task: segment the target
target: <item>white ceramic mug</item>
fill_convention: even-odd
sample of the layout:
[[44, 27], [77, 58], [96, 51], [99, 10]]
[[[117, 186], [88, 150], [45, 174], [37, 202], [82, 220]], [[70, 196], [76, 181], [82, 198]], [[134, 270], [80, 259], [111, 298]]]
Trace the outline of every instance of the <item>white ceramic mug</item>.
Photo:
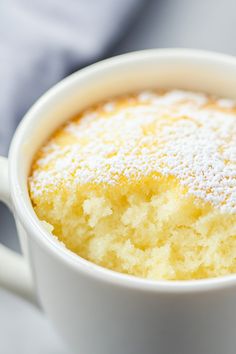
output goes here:
[[14, 214], [24, 255], [24, 259], [1, 246], [0, 259], [0, 284], [34, 302], [34, 291], [41, 306], [60, 334], [76, 353], [87, 354], [236, 354], [236, 275], [218, 278], [193, 281], [151, 281], [113, 272], [86, 261], [68, 250], [49, 234], [35, 214], [30, 201], [27, 188], [27, 178], [33, 157], [38, 148], [60, 124], [86, 106], [110, 96], [141, 89], [159, 87], [188, 89], [207, 92], [236, 99], [236, 59], [224, 55], [192, 50], [149, 50], [116, 57], [91, 66], [72, 75], [54, 87], [39, 100], [26, 115], [17, 130], [11, 145], [9, 159], [0, 158], [0, 198], [9, 205]]

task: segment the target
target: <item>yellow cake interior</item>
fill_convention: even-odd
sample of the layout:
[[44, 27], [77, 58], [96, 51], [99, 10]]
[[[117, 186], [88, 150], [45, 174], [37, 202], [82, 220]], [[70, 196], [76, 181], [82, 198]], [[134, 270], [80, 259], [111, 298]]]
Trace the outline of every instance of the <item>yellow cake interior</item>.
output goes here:
[[104, 267], [120, 272], [150, 279], [183, 280], [213, 277], [236, 272], [236, 107], [234, 101], [211, 97], [203, 94], [176, 90], [169, 91], [147, 91], [115, 98], [92, 107], [82, 112], [64, 125], [49, 139], [36, 155], [29, 178], [29, 190], [33, 206], [39, 219], [51, 225], [53, 234], [71, 250], [82, 257]]

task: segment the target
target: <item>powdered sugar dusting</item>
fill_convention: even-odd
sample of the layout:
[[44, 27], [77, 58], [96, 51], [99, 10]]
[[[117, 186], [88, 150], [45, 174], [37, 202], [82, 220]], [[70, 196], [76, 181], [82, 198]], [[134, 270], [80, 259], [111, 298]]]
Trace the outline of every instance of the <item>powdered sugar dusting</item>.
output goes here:
[[234, 100], [221, 98], [222, 99], [218, 99], [217, 102], [219, 106], [219, 107], [224, 108], [231, 108], [235, 107], [236, 104]]
[[115, 106], [114, 102], [110, 101], [106, 103], [106, 105], [105, 103], [103, 107], [104, 111], [109, 112], [113, 112], [115, 108]]
[[142, 102], [153, 101], [151, 102], [155, 104], [166, 105], [171, 105], [177, 103], [178, 103], [188, 102], [188, 104], [192, 103], [199, 107], [203, 105], [207, 102], [207, 96], [203, 94], [189, 91], [176, 90], [172, 90], [167, 93], [168, 94], [158, 96], [155, 92], [151, 91], [145, 91], [141, 92], [138, 96], [139, 101]]
[[100, 113], [95, 109], [83, 114], [80, 119], [69, 122], [61, 131], [67, 138], [71, 138], [71, 143], [62, 144], [54, 138], [41, 150], [41, 157], [37, 160], [29, 182], [32, 195], [37, 196], [45, 192], [54, 190], [58, 188], [70, 188], [88, 183], [118, 184], [121, 176], [138, 180], [147, 175], [158, 173], [175, 176], [179, 179], [180, 183], [188, 188], [189, 193], [217, 207], [223, 212], [236, 213], [236, 112], [233, 108], [225, 113], [216, 108], [220, 100], [216, 100], [214, 106], [207, 106], [209, 99], [206, 95], [190, 92], [173, 90], [163, 94], [147, 91], [141, 93], [135, 96], [135, 104], [129, 104], [129, 97], [117, 109], [115, 100], [110, 101], [102, 106], [104, 111], [110, 115]]

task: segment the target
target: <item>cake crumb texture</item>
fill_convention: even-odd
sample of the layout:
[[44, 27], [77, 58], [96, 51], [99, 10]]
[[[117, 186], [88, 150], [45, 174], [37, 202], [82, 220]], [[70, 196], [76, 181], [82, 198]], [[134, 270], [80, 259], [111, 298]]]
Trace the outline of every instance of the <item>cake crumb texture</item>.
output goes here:
[[115, 98], [92, 107], [84, 111], [57, 130], [36, 155], [29, 178], [29, 191], [33, 206], [39, 218], [53, 228], [52, 233], [71, 250], [82, 257], [104, 267], [120, 272], [150, 279], [183, 280], [214, 277], [236, 272], [236, 106], [233, 100], [212, 97], [204, 94], [178, 90], [164, 91], [145, 91]]

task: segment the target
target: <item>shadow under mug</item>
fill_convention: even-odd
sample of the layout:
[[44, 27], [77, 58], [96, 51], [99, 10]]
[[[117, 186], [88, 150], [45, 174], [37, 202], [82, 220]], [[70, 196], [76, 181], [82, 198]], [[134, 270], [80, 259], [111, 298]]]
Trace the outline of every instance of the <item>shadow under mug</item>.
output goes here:
[[120, 56], [95, 64], [68, 77], [46, 93], [28, 112], [17, 129], [11, 145], [9, 159], [0, 158], [0, 199], [8, 205], [14, 214], [24, 258], [1, 246], [0, 251], [0, 285], [35, 303], [39, 302], [41, 307], [53, 323], [59, 333], [73, 351], [83, 354], [199, 354], [235, 354], [236, 341], [236, 274], [219, 278], [191, 281], [153, 281], [120, 274], [93, 264], [72, 253], [64, 247], [45, 230], [33, 211], [27, 189], [27, 178], [33, 156], [40, 146], [60, 124], [87, 106], [112, 96], [138, 90], [158, 87], [196, 90], [236, 99], [236, 59], [225, 55], [194, 50], [174, 49], [162, 49], [137, 52]]

